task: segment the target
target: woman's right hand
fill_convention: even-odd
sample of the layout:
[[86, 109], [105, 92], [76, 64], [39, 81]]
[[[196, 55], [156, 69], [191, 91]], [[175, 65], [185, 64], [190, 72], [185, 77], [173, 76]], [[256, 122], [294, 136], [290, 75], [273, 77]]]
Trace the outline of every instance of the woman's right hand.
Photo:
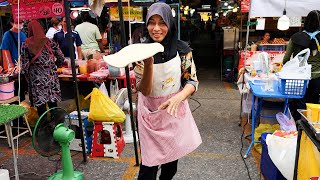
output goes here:
[[153, 72], [153, 67], [154, 59], [155, 58], [151, 57], [144, 60], [143, 61], [143, 74], [141, 80], [139, 84], [139, 89], [141, 93], [145, 96], [149, 96], [152, 92], [152, 88]]
[[144, 65], [144, 67], [151, 66], [152, 66], [154, 62], [154, 58], [152, 57], [150, 57], [148, 58], [144, 60], [143, 59]]

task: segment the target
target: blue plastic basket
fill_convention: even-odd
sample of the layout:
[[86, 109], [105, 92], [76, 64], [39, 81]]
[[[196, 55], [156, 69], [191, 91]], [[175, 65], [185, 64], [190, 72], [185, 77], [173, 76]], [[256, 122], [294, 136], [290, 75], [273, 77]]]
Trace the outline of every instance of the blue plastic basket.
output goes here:
[[279, 89], [280, 87], [280, 93], [286, 95], [295, 95], [304, 96], [305, 93], [307, 88], [308, 82], [310, 80], [300, 79], [280, 79], [280, 84]]

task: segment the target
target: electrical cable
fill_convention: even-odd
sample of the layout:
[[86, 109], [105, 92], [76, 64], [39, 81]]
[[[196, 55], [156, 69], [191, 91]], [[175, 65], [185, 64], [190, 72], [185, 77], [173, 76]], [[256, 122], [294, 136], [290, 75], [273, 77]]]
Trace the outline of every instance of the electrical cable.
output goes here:
[[57, 159], [49, 159], [52, 157], [48, 157], [48, 160], [52, 162], [56, 162], [55, 169], [54, 173], [55, 172], [59, 171], [58, 170], [59, 163], [61, 162], [61, 156], [62, 155], [58, 154], [59, 158]]
[[[240, 155], [245, 165], [248, 175], [249, 179], [251, 180], [251, 178], [250, 174], [249, 169], [244, 158], [242, 154], [243, 146], [244, 146], [243, 141], [244, 134], [245, 128], [248, 123], [249, 119], [248, 122], [247, 120], [242, 129], [241, 141], [241, 144]], [[248, 120], [249, 118], [249, 113], [248, 115]]]
[[[251, 178], [249, 170], [244, 158], [243, 159], [242, 152], [243, 148], [243, 144], [244, 130], [246, 125], [249, 124], [249, 113], [248, 115], [248, 119], [244, 125], [242, 131], [243, 129], [241, 137], [241, 146], [242, 144], [240, 151], [240, 155], [245, 165], [248, 175], [249, 179], [251, 180]], [[193, 112], [197, 110], [197, 109], [201, 107], [201, 103], [196, 99], [200, 99], [199, 98], [195, 99], [196, 98], [188, 98], [198, 103], [199, 105], [193, 110], [191, 111]], [[217, 99], [215, 98], [200, 98], [203, 99]]]
[[198, 103], [198, 105], [195, 109], [190, 112], [193, 112], [197, 110], [197, 109], [201, 107], [201, 103], [197, 100], [194, 98], [188, 98]]

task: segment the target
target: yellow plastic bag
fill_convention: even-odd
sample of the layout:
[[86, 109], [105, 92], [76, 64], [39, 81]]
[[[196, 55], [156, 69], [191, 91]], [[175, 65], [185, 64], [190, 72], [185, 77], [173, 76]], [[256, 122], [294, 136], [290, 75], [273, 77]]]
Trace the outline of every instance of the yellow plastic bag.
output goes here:
[[121, 123], [125, 120], [125, 116], [126, 117], [124, 113], [111, 99], [96, 88], [93, 88], [93, 90], [85, 99], [85, 100], [89, 98], [91, 96], [90, 110], [89, 115], [89, 120], [92, 121], [98, 121], [117, 122]]
[[[255, 130], [255, 135], [254, 139], [257, 141], [259, 140], [262, 134], [263, 133], [268, 132], [273, 133], [275, 131], [280, 129], [280, 125], [278, 124], [271, 125], [269, 124], [260, 124]], [[254, 147], [257, 152], [261, 154], [262, 150], [262, 146], [261, 143], [254, 143]]]
[[300, 144], [300, 150], [298, 166], [298, 175], [297, 179], [300, 180], [307, 180], [311, 178], [309, 177], [319, 177], [320, 175], [320, 153], [316, 147], [303, 131], [302, 134]]

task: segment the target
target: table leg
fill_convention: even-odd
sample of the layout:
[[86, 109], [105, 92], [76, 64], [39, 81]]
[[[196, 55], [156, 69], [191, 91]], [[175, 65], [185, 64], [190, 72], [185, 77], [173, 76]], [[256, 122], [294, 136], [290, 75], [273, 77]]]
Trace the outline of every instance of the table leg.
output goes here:
[[302, 129], [300, 123], [302, 123], [301, 120], [299, 121], [297, 121], [297, 127], [298, 131], [297, 144], [296, 151], [295, 162], [294, 175], [293, 180], [297, 180], [298, 172], [298, 164], [299, 160], [300, 148], [301, 137], [302, 133]]
[[253, 93], [252, 94], [252, 110], [251, 114], [252, 118], [251, 127], [251, 142], [244, 156], [244, 158], [248, 158], [247, 157], [251, 149], [254, 142], [254, 138], [255, 122], [255, 97]]
[[[14, 165], [15, 177], [16, 180], [19, 180], [18, 168], [17, 163], [17, 159], [15, 153], [14, 143], [13, 140], [12, 129], [10, 128], [8, 128], [10, 138], [12, 151], [13, 161]], [[10, 126], [10, 122], [8, 122], [7, 125]]]
[[[288, 115], [289, 101], [289, 99], [285, 99], [284, 108], [284, 114], [287, 115]], [[290, 116], [289, 118], [291, 118]]]
[[[5, 128], [5, 132], [7, 137], [8, 146], [11, 147], [10, 137], [7, 136], [9, 136], [9, 132], [10, 124], [9, 123], [5, 123], [7, 124], [4, 124]], [[7, 125], [9, 124], [9, 126]]]
[[24, 120], [26, 124], [30, 134], [32, 137], [32, 132], [28, 121], [26, 115], [22, 115], [24, 116], [22, 117]]

